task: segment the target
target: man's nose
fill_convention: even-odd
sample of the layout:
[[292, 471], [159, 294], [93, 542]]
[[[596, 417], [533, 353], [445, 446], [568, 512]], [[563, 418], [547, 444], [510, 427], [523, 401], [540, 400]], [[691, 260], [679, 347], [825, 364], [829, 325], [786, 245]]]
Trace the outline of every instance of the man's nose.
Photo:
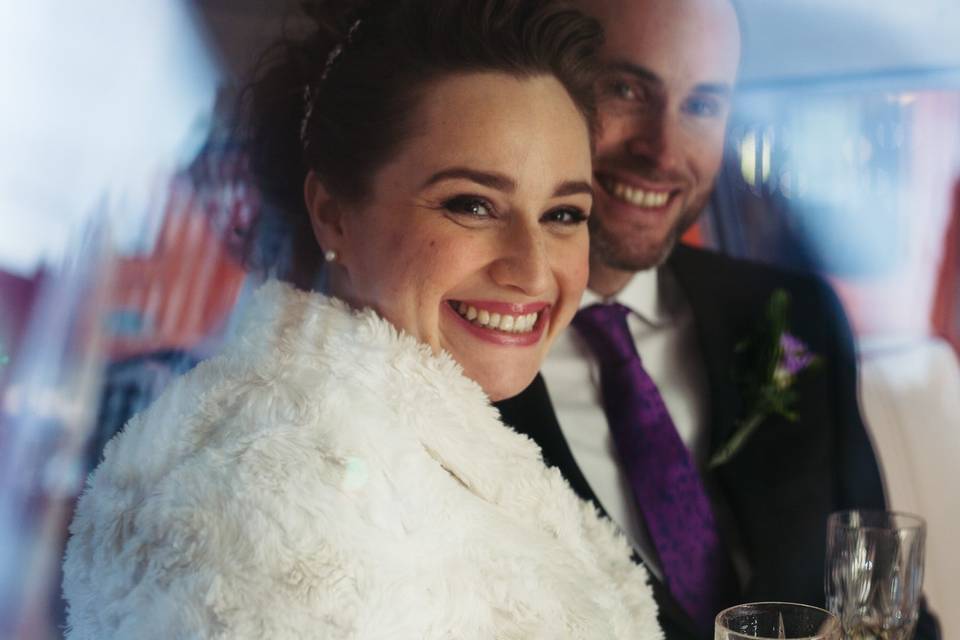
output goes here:
[[678, 124], [672, 116], [666, 111], [660, 111], [637, 120], [626, 142], [627, 151], [631, 157], [643, 162], [647, 167], [661, 171], [668, 172], [676, 169], [681, 164], [681, 134]]
[[512, 225], [504, 231], [499, 240], [500, 254], [491, 267], [492, 277], [498, 285], [517, 290], [529, 296], [539, 296], [549, 290], [551, 272], [548, 249], [543, 233], [538, 224], [523, 224]]

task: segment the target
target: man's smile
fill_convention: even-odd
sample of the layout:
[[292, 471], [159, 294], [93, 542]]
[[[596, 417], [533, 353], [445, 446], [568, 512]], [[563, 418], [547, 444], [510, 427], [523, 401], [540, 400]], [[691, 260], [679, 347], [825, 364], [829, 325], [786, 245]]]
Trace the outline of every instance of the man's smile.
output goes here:
[[598, 173], [595, 178], [605, 192], [614, 199], [629, 205], [646, 209], [662, 209], [668, 204], [674, 194], [678, 193], [679, 189], [664, 187], [656, 187], [650, 186], [642, 187], [636, 184], [632, 184], [605, 173]]

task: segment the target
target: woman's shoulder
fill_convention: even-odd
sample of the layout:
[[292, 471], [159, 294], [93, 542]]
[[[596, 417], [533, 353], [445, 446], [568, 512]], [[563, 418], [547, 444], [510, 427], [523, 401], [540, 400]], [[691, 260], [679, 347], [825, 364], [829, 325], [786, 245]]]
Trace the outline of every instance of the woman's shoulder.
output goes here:
[[93, 478], [112, 474], [154, 482], [200, 451], [220, 450], [225, 456], [248, 440], [300, 438], [312, 433], [331, 446], [360, 434], [356, 431], [337, 428], [345, 419], [364, 424], [361, 416], [403, 413], [417, 408], [426, 398], [444, 396], [457, 386], [480, 393], [450, 358], [431, 355], [428, 348], [402, 334], [371, 311], [354, 311], [338, 300], [299, 290], [280, 282], [269, 282], [254, 293], [236, 332], [219, 353], [173, 381], [149, 408], [136, 416], [105, 448], [104, 459]]
[[[377, 438], [367, 426], [390, 420], [389, 403], [356, 388], [350, 360], [335, 368], [333, 358], [322, 348], [324, 324], [294, 303], [249, 323], [224, 351], [173, 382], [151, 407], [137, 417], [109, 444], [77, 507], [66, 556], [64, 590], [79, 637], [89, 629], [92, 637], [122, 635], [120, 624], [133, 624], [134, 615], [176, 616], [193, 635], [222, 623], [234, 631], [244, 628], [243, 599], [277, 615], [249, 615], [250, 623], [306, 628], [313, 623], [295, 620], [304, 610], [263, 600], [287, 591], [292, 602], [302, 595], [293, 581], [322, 585], [321, 593], [334, 590], [320, 576], [297, 576], [306, 570], [347, 574], [360, 541], [354, 538], [365, 529], [364, 515], [376, 499], [389, 506], [389, 489], [363, 461], [378, 458], [377, 451], [407, 446], [386, 428]], [[336, 618], [335, 608], [348, 612], [352, 598], [346, 591], [328, 607], [317, 608]], [[334, 308], [333, 324], [350, 311]], [[179, 612], [162, 612], [167, 603]]]
[[[172, 382], [152, 406], [137, 416], [106, 446], [103, 461], [91, 476], [77, 509], [74, 527], [113, 536], [109, 524], [136, 515], [141, 523], [187, 513], [224, 514], [226, 505], [242, 504], [244, 509], [274, 512], [276, 518], [299, 512], [290, 502], [320, 503], [307, 495], [328, 490], [340, 496], [370, 470], [367, 461], [376, 460], [389, 468], [409, 452], [421, 452], [419, 423], [447, 422], [454, 411], [467, 411], [471, 400], [486, 408], [482, 392], [459, 374], [452, 362], [436, 357], [371, 312], [354, 312], [340, 302], [273, 282], [254, 295], [253, 309], [224, 351]], [[333, 500], [326, 502], [333, 510], [350, 507]]]
[[[261, 599], [289, 588], [291, 598], [300, 597], [298, 589], [273, 580], [300, 579], [324, 592], [336, 588], [317, 575], [295, 578], [305, 571], [336, 577], [353, 573], [360, 558], [373, 557], [379, 543], [402, 530], [401, 504], [410, 507], [410, 494], [397, 495], [413, 483], [441, 483], [446, 476], [423, 449], [424, 429], [448, 435], [451, 421], [494, 416], [480, 389], [461, 375], [451, 360], [435, 356], [369, 312], [353, 312], [338, 302], [282, 287], [269, 291], [223, 352], [172, 383], [159, 399], [110, 443], [77, 508], [65, 565], [64, 589], [76, 622], [108, 606], [114, 610], [143, 608], [130, 599], [152, 593], [157, 606], [170, 599], [201, 617], [210, 614], [201, 601], [218, 588], [228, 609], [244, 598]], [[349, 593], [320, 611], [349, 610]]]

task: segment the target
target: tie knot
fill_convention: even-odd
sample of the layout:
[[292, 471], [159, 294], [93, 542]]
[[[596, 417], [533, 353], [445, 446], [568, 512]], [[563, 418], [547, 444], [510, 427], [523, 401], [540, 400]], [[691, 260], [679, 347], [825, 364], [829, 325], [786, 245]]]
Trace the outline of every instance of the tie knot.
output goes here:
[[619, 303], [604, 303], [591, 305], [580, 310], [576, 315], [572, 323], [574, 327], [600, 362], [601, 366], [608, 366], [633, 360], [639, 358], [627, 324], [627, 317], [631, 310]]

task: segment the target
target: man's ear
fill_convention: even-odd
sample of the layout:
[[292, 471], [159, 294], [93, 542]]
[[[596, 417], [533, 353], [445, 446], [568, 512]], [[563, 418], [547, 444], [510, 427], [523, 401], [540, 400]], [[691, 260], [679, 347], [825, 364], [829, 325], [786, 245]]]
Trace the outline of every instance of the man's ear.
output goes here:
[[334, 251], [342, 255], [343, 233], [341, 222], [342, 210], [327, 188], [312, 169], [307, 175], [304, 184], [304, 197], [315, 238], [323, 251]]

